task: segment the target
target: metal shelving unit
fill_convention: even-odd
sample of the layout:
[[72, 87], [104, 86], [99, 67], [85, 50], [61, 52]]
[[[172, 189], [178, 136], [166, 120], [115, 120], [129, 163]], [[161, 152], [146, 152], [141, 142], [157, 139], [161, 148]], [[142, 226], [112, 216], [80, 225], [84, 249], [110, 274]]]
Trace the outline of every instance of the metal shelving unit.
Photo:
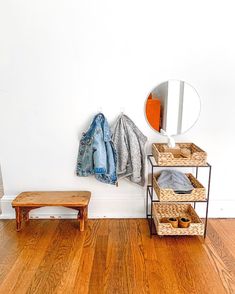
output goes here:
[[[152, 155], [147, 155], [148, 161], [150, 165], [151, 169], [151, 184], [147, 185], [146, 198], [146, 217], [148, 221], [149, 225], [150, 232], [150, 236], [157, 235], [154, 222], [152, 213], [153, 211], [153, 203], [156, 202], [162, 202], [158, 199], [154, 199], [153, 179], [154, 175], [154, 169], [159, 168], [164, 168], [164, 166], [160, 166], [154, 163], [153, 160], [153, 155], [151, 154]], [[206, 205], [206, 213], [205, 220], [204, 239], [206, 236], [207, 228], [208, 214], [209, 200], [210, 190], [211, 174], [212, 166], [208, 163], [204, 166], [165, 166], [165, 168], [196, 168], [196, 172], [195, 177], [198, 178], [198, 172], [199, 168], [208, 168], [209, 170], [208, 177], [207, 196], [205, 200], [195, 201], [184, 201], [180, 203], [193, 203], [194, 210], [196, 207], [196, 203], [198, 202], [207, 204]], [[149, 210], [149, 197], [150, 199], [150, 213]], [[172, 201], [172, 204], [173, 203], [177, 203], [177, 201]], [[171, 202], [171, 201], [168, 201], [168, 203]]]

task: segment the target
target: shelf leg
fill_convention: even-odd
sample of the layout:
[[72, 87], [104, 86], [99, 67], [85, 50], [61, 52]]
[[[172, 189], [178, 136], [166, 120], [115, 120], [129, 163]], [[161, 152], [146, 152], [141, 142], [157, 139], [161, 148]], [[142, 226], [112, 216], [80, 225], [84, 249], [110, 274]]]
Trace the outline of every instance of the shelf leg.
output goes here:
[[152, 213], [153, 207], [153, 175], [154, 177], [153, 172], [153, 165], [151, 168], [151, 217], [150, 232], [150, 236], [152, 239], [152, 233], [153, 231], [152, 232], [153, 227], [152, 229], [153, 225]]
[[206, 237], [207, 227], [208, 220], [208, 216], [209, 200], [210, 190], [211, 174], [211, 169], [212, 169], [210, 165], [209, 167], [209, 175], [208, 184], [207, 199], [206, 212], [205, 227], [204, 234], [204, 238]]
[[146, 217], [148, 220], [148, 187], [147, 185], [146, 194]]

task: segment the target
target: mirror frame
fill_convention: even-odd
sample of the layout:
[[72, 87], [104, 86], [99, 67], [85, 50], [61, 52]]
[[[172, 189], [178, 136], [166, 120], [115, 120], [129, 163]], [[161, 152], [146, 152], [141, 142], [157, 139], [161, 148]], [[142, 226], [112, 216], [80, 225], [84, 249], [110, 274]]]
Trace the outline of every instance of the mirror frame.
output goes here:
[[[189, 83], [183, 80], [175, 79], [170, 79], [165, 81], [164, 81], [158, 84], [157, 86], [153, 87], [151, 91], [149, 92], [148, 93], [146, 100], [145, 98], [144, 109], [144, 113], [146, 121], [149, 127], [156, 133], [164, 137], [174, 137], [182, 135], [186, 133], [192, 128], [193, 128], [198, 121], [199, 120], [202, 109], [202, 103], [201, 98], [199, 95], [198, 91]], [[151, 126], [147, 118], [146, 111], [146, 106], [149, 95], [153, 92], [154, 88], [155, 89], [162, 84], [163, 84], [170, 81], [176, 81], [183, 82], [188, 85], [192, 87], [196, 93], [198, 97], [199, 103], [199, 111], [197, 117], [195, 121], [188, 129], [183, 132], [179, 134], [168, 134], [168, 136], [159, 132]]]

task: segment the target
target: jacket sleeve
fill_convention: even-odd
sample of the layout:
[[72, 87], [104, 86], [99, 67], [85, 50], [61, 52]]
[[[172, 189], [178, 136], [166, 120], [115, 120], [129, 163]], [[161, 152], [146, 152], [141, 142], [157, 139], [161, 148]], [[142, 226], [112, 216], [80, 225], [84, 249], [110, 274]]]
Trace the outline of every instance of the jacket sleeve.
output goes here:
[[126, 124], [127, 133], [130, 149], [129, 149], [131, 161], [132, 169], [133, 172], [130, 179], [131, 181], [141, 185], [144, 186], [145, 180], [145, 151], [144, 151], [147, 138], [139, 131], [133, 123], [132, 121], [129, 121], [127, 125]]
[[129, 160], [128, 155], [128, 145], [126, 139], [126, 137], [122, 120], [120, 119], [119, 119], [116, 124], [113, 131], [113, 143], [117, 153], [117, 172], [120, 178], [128, 173], [128, 164]]

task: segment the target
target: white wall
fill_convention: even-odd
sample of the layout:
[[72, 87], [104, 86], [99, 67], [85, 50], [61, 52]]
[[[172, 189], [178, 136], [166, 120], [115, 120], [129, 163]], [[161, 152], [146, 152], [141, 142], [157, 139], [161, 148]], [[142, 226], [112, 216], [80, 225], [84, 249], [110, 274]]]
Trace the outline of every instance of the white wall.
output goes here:
[[143, 216], [143, 205], [144, 189], [132, 184], [121, 181], [119, 187], [108, 186], [90, 178], [77, 178], [74, 173], [79, 139], [81, 134], [88, 126], [93, 116], [101, 106], [110, 123], [116, 119], [121, 107], [125, 107], [125, 111], [149, 139], [148, 150], [151, 143], [165, 140], [151, 130], [146, 121], [143, 110], [145, 100], [148, 94], [157, 84], [169, 79], [182, 79], [193, 85], [201, 96], [202, 102], [202, 113], [196, 126], [186, 134], [179, 137], [178, 141], [193, 141], [206, 150], [209, 155], [208, 160], [213, 164], [213, 174], [211, 194], [211, 214], [215, 208], [226, 209], [234, 205], [235, 197], [232, 191], [234, 179], [234, 169], [235, 121], [235, 88], [234, 83], [235, 69], [234, 16], [233, 1], [175, 1], [171, 0], [133, 1], [114, 1], [42, 0], [0, 1], [0, 159], [6, 195], [14, 195], [24, 190], [41, 190], [62, 189], [75, 190], [90, 189], [93, 194], [93, 201], [90, 206], [94, 216]]

